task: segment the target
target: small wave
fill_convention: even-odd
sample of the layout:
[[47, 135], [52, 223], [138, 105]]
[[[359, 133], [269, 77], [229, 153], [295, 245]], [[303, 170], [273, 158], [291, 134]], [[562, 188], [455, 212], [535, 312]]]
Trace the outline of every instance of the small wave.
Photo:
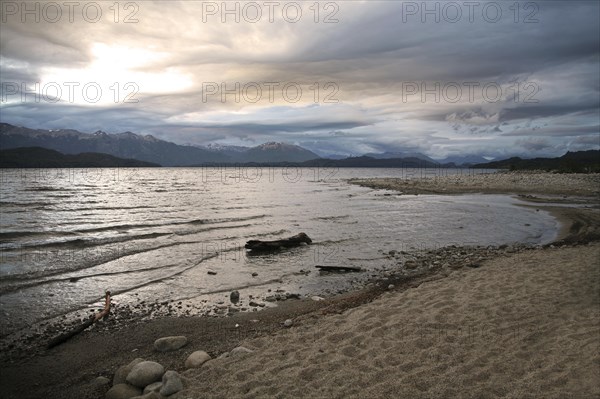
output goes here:
[[115, 230], [126, 230], [142, 228], [149, 228], [175, 226], [194, 225], [217, 224], [221, 224], [233, 222], [239, 222], [263, 218], [267, 215], [253, 215], [253, 216], [234, 218], [210, 219], [195, 219], [191, 220], [162, 223], [132, 224], [113, 225], [88, 229], [83, 229], [76, 231], [79, 233], [94, 233]]
[[52, 235], [56, 236], [65, 235], [73, 235], [77, 233], [71, 232], [67, 232], [45, 231], [14, 231], [12, 232], [0, 232], [0, 243], [4, 243], [7, 241], [9, 242], [16, 239], [26, 237], [47, 236]]
[[[152, 206], [101, 206], [97, 207], [76, 208], [66, 209], [58, 209], [55, 211], [64, 212], [78, 212], [84, 211], [107, 210], [125, 210], [148, 209], [153, 209], [158, 207]], [[89, 201], [86, 203], [94, 203]]]
[[41, 207], [53, 205], [52, 203], [42, 202], [16, 202], [4, 201], [0, 201], [0, 206], [3, 207]]
[[115, 243], [120, 243], [133, 240], [151, 239], [173, 234], [168, 232], [160, 233], [154, 232], [156, 233], [151, 233], [135, 235], [103, 238], [79, 238], [71, 240], [61, 241], [52, 241], [40, 243], [41, 242], [29, 242], [20, 244], [20, 248], [16, 248], [15, 250], [27, 248], [53, 248], [62, 249], [60, 248], [68, 249], [73, 248], [77, 249]]
[[64, 191], [70, 191], [70, 190], [62, 188], [53, 187], [45, 186], [41, 186], [37, 187], [30, 187], [23, 190], [23, 191], [32, 192], [50, 192], [59, 191], [57, 192]]
[[350, 215], [344, 215], [340, 216], [333, 216], [317, 217], [312, 220], [328, 220], [333, 221], [346, 219], [350, 217]]
[[[125, 251], [121, 250], [115, 250], [107, 249], [99, 252], [107, 255], [90, 259], [85, 257], [81, 262], [76, 262], [73, 267], [67, 267], [56, 270], [49, 270], [33, 271], [24, 273], [3, 275], [0, 281], [0, 285], [2, 285], [1, 293], [8, 289], [19, 289], [21, 282], [26, 281], [30, 281], [43, 279], [54, 276], [66, 274], [71, 274], [102, 265], [102, 264], [112, 262], [129, 256], [136, 255], [175, 246], [183, 245], [196, 244], [201, 241], [182, 241], [178, 242], [172, 242], [156, 246], [139, 248], [134, 248]], [[36, 252], [32, 252], [32, 256], [35, 256]], [[8, 284], [8, 288], [4, 287]]]
[[[178, 264], [172, 264], [170, 265], [163, 265], [156, 267], [143, 268], [139, 269], [124, 270], [112, 272], [104, 272], [81, 275], [68, 275], [64, 277], [58, 277], [34, 280], [30, 279], [25, 280], [21, 279], [13, 279], [13, 285], [4, 285], [0, 291], [4, 295], [8, 293], [23, 289], [37, 287], [53, 283], [68, 282], [76, 282], [83, 279], [98, 277], [118, 275], [140, 273], [162, 269], [167, 269], [179, 266]], [[15, 282], [19, 282], [16, 285]]]

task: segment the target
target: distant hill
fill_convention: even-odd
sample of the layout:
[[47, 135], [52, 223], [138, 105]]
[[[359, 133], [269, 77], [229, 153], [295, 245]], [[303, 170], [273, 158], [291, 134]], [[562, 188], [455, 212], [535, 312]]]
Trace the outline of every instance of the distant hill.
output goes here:
[[364, 156], [377, 159], [398, 159], [415, 158], [434, 163], [443, 164], [453, 164], [457, 166], [466, 166], [477, 163], [488, 162], [484, 157], [477, 155], [453, 156], [447, 157], [443, 159], [436, 160], [424, 154], [416, 152], [395, 151], [397, 152], [371, 153], [364, 154]]
[[26, 147], [6, 150], [0, 150], [0, 168], [65, 168], [118, 167], [160, 167], [158, 164], [129, 159], [124, 159], [105, 154], [98, 153], [64, 154], [57, 151], [38, 147]]
[[430, 162], [437, 162], [429, 157], [421, 153], [415, 152], [405, 152], [401, 151], [399, 152], [395, 152], [373, 153], [367, 153], [362, 156], [378, 159], [392, 159], [411, 158], [415, 158], [424, 160]]
[[301, 166], [314, 167], [355, 167], [378, 168], [439, 168], [445, 166], [433, 161], [427, 161], [416, 157], [398, 158], [390, 158], [378, 159], [366, 156], [361, 156], [359, 157], [352, 157], [339, 160], [330, 160], [322, 159], [305, 162]]
[[503, 160], [477, 164], [470, 166], [474, 168], [509, 169], [510, 170], [540, 170], [564, 172], [572, 173], [577, 172], [600, 172], [600, 150], [587, 150], [589, 151], [569, 152], [562, 156], [557, 158], [544, 158], [524, 159], [515, 157]]
[[[302, 162], [249, 162], [241, 164], [249, 167], [255, 166], [264, 167], [295, 167], [346, 168], [442, 168], [455, 167], [454, 164], [441, 164], [434, 162], [430, 162], [415, 158], [376, 159], [371, 157], [362, 156], [360, 157], [351, 157], [343, 159], [326, 159], [324, 158], [314, 159]], [[210, 166], [210, 163], [206, 164], [199, 164], [194, 166]], [[219, 164], [222, 166], [234, 166], [227, 164]]]
[[240, 159], [241, 162], [301, 162], [320, 158], [318, 155], [310, 151], [299, 146], [283, 143], [269, 142], [249, 149], [241, 154]]
[[188, 166], [204, 163], [226, 163], [231, 164], [249, 162], [279, 162], [283, 161], [298, 162], [319, 158], [316, 154], [296, 145], [281, 143], [268, 143], [253, 147], [225, 146], [215, 144], [204, 147], [188, 145], [181, 145], [158, 139], [150, 135], [138, 135], [131, 132], [111, 134], [101, 131], [90, 134], [68, 129], [53, 130], [33, 129], [11, 125], [6, 123], [0, 123], [0, 149], [6, 149], [24, 147], [41, 147], [55, 150], [67, 154], [75, 154], [87, 152], [105, 153], [116, 157], [141, 160], [160, 164], [164, 166]]
[[437, 161], [444, 164], [454, 163], [452, 164], [466, 166], [476, 164], [489, 162], [484, 157], [477, 155], [467, 155], [463, 156], [450, 156]]
[[226, 155], [231, 163], [243, 163], [282, 162], [300, 162], [320, 158], [318, 155], [302, 147], [291, 144], [275, 142], [269, 142], [253, 147], [235, 146], [215, 144], [199, 147], [210, 151]]

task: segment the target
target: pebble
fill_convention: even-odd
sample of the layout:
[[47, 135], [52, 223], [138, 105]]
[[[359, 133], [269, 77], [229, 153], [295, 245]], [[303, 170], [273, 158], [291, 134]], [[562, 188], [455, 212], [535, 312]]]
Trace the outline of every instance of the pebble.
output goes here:
[[406, 269], [414, 269], [418, 267], [418, 263], [413, 261], [406, 261], [404, 265]]
[[162, 378], [162, 387], [160, 390], [160, 394], [164, 396], [169, 396], [173, 394], [182, 390], [183, 388], [183, 384], [179, 375], [177, 372], [170, 370], [165, 372]]
[[157, 339], [154, 343], [154, 347], [156, 351], [163, 352], [168, 352], [177, 350], [181, 348], [186, 345], [188, 341], [185, 336], [168, 336], [170, 337], [165, 337]]
[[388, 285], [387, 289], [389, 290], [393, 290], [395, 288], [394, 284], [389, 284], [391, 285]]
[[290, 327], [293, 325], [293, 320], [291, 319], [286, 319], [283, 324], [284, 326], [289, 328]]
[[322, 301], [325, 299], [322, 297], [318, 296], [314, 295], [316, 296], [311, 296], [311, 300], [316, 301]]
[[185, 362], [185, 367], [189, 369], [190, 368], [197, 368], [199, 367], [206, 362], [211, 359], [210, 355], [203, 351], [196, 351], [191, 354], [188, 357]]
[[230, 352], [230, 356], [236, 356], [245, 354], [250, 353], [254, 352], [253, 351], [247, 348], [241, 346], [235, 348]]
[[146, 386], [143, 391], [144, 394], [147, 394], [151, 392], [156, 392], [157, 394], [160, 390], [162, 386], [162, 381], [159, 381], [155, 382]]
[[210, 270], [208, 270], [207, 273], [209, 275], [216, 275], [217, 273], [217, 272]]
[[128, 384], [117, 384], [110, 389], [105, 395], [105, 399], [128, 399], [139, 396], [143, 393], [141, 389]]
[[96, 387], [101, 388], [105, 386], [109, 386], [110, 384], [110, 380], [107, 378], [103, 376], [100, 376], [92, 380], [91, 384]]
[[127, 382], [137, 387], [143, 388], [152, 383], [160, 380], [163, 375], [165, 371], [163, 366], [161, 364], [151, 361], [144, 361], [135, 365], [127, 376]]
[[258, 273], [257, 272], [253, 272], [252, 275], [252, 277], [254, 277], [258, 276]]

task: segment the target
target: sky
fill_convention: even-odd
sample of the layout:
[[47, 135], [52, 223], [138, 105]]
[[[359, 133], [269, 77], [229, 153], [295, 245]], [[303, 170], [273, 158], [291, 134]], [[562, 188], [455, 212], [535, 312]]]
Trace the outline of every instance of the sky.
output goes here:
[[476, 154], [490, 158], [551, 156], [600, 147], [600, 2], [594, 1], [404, 1], [217, 1], [122, 1], [35, 2], [7, 1], [0, 2], [0, 122], [41, 129], [76, 129], [87, 133], [101, 130], [111, 133], [130, 131], [182, 144], [205, 145], [211, 143], [252, 146], [273, 140], [300, 145], [322, 155], [355, 155], [372, 152], [418, 151], [435, 158]]

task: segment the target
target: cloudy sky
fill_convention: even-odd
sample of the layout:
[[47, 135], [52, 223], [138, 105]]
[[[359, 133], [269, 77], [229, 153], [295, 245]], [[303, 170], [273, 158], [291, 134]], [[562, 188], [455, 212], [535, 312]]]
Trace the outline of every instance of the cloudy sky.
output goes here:
[[208, 1], [162, 2], [78, 2], [74, 7], [68, 3], [3, 1], [0, 30], [1, 121], [28, 127], [49, 129], [70, 128], [90, 133], [100, 129], [112, 133], [131, 131], [179, 143], [255, 145], [268, 141], [282, 141], [301, 145], [322, 155], [393, 151], [419, 151], [436, 158], [461, 154], [480, 154], [488, 157], [560, 155], [565, 152], [600, 147], [600, 10], [598, 1], [468, 2], [332, 1], [212, 2]]

